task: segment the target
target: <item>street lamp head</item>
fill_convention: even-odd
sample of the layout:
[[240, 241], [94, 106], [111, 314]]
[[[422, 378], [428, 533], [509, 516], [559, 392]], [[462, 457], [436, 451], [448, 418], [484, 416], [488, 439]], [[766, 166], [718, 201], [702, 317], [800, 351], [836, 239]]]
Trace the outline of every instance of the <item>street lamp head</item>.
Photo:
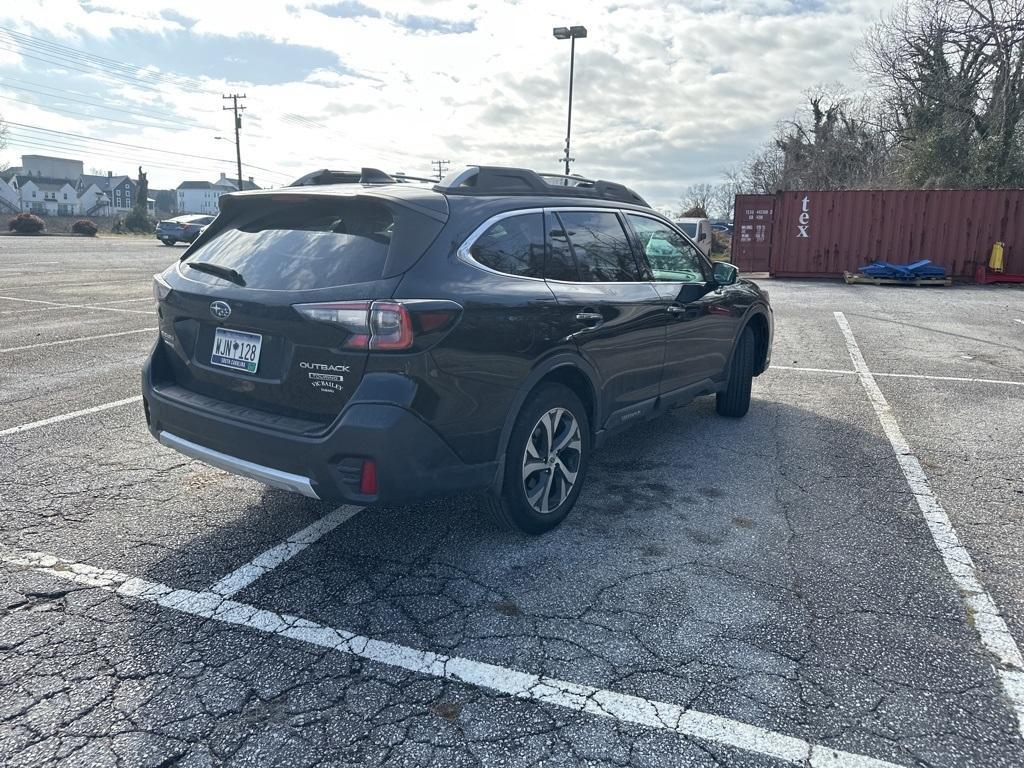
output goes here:
[[570, 27], [558, 27], [553, 29], [553, 36], [558, 39], [583, 38], [587, 37], [587, 29], [583, 26], [574, 26]]

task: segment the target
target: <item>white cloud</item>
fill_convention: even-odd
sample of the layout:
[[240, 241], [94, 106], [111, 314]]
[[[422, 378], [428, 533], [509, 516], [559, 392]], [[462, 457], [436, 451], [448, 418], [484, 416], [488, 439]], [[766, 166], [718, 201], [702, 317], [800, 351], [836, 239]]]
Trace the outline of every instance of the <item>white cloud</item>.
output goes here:
[[[230, 157], [230, 147], [211, 138], [231, 129], [220, 109], [220, 92], [245, 90], [244, 160], [294, 176], [314, 168], [379, 164], [386, 169], [425, 173], [434, 157], [461, 163], [513, 163], [556, 172], [564, 140], [569, 44], [552, 38], [550, 28], [572, 22], [587, 25], [590, 37], [577, 43], [572, 147], [577, 171], [629, 183], [656, 204], [671, 203], [690, 182], [714, 180], [768, 137], [776, 121], [792, 114], [807, 86], [838, 80], [856, 87], [850, 59], [867, 24], [876, 16], [882, 1], [799, 3], [780, 0], [674, 3], [652, 1], [473, 3], [421, 0], [343, 2], [340, 17], [336, 1], [213, 3], [201, 0], [105, 0], [96, 11], [83, 4], [42, 0], [0, 12], [1, 24], [35, 36], [52, 35], [65, 44], [87, 49], [90, 41], [143, 33], [178, 35], [190, 28], [188, 40], [246, 36], [331, 52], [340, 62], [334, 69], [311, 64], [303, 78], [272, 85], [226, 81], [224, 72], [211, 67], [199, 88], [163, 84], [149, 90], [95, 81], [106, 103], [132, 109], [159, 106], [166, 118], [201, 121], [207, 128], [175, 132], [146, 129], [148, 145], [199, 155]], [[41, 114], [37, 108], [0, 101], [7, 118], [107, 138], [141, 143], [131, 129], [97, 132], [102, 122]], [[174, 186], [185, 174], [167, 169], [151, 173], [153, 186]], [[170, 73], [186, 71], [179, 60], [135, 61]], [[234, 56], [231, 38], [221, 42], [226, 61]], [[25, 59], [21, 73], [47, 65]], [[0, 74], [14, 63], [0, 57]], [[378, 10], [380, 15], [359, 12], [359, 5]], [[180, 45], [179, 57], [189, 56], [189, 45]], [[473, 29], [461, 34], [443, 33], [447, 29]], [[125, 171], [137, 164], [126, 156]], [[32, 26], [46, 18], [46, 30]]]

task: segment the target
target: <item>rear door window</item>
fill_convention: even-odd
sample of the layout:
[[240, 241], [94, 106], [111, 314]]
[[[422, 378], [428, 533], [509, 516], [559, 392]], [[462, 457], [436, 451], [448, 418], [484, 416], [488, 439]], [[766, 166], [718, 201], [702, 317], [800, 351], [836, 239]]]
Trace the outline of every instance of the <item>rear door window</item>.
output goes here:
[[477, 238], [470, 250], [473, 259], [480, 264], [498, 272], [511, 275], [539, 278], [543, 276], [544, 262], [544, 241], [543, 214], [538, 212], [507, 217], [496, 222]]
[[[388, 207], [376, 201], [363, 199], [330, 200], [283, 204], [274, 209], [230, 226], [189, 255], [183, 263], [204, 262], [232, 269], [241, 274], [247, 288], [300, 291], [375, 281], [382, 277], [394, 231], [395, 221]], [[221, 285], [225, 282], [218, 276], [186, 268], [187, 277], [200, 282]]]
[[567, 239], [574, 257], [578, 274], [577, 280], [581, 282], [634, 282], [640, 280], [641, 276], [629, 242], [618, 215], [612, 211], [568, 211], [559, 211], [557, 215], [561, 223], [563, 239]]

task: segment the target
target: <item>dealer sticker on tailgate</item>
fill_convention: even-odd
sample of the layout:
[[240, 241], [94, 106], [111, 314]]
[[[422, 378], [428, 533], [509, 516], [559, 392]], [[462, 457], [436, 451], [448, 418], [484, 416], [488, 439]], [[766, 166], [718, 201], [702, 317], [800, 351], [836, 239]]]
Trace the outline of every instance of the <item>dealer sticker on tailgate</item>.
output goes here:
[[243, 371], [250, 373], [255, 373], [258, 367], [262, 340], [262, 335], [222, 328], [216, 328], [211, 359], [211, 364]]

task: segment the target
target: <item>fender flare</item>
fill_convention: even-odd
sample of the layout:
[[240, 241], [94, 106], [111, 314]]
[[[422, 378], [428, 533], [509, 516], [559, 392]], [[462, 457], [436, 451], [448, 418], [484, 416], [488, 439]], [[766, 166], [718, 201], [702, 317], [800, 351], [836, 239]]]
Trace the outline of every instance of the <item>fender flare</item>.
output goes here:
[[499, 450], [496, 458], [498, 466], [492, 486], [494, 492], [499, 493], [502, 487], [507, 448], [515, 422], [527, 398], [545, 376], [558, 369], [568, 367], [574, 368], [586, 378], [591, 388], [591, 393], [594, 406], [592, 416], [591, 432], [597, 432], [603, 416], [599, 388], [596, 383], [600, 380], [595, 369], [578, 353], [563, 350], [544, 359], [533, 369], [517, 391], [506, 416], [499, 438]]
[[[764, 317], [769, 327], [769, 335], [768, 344], [771, 345], [771, 332], [772, 320], [767, 305], [761, 302], [755, 302], [747, 310], [742, 319], [737, 333], [733, 340], [729, 355], [724, 372], [727, 381], [728, 373], [731, 368], [733, 358], [740, 339], [743, 333], [748, 327], [755, 316], [759, 315]], [[757, 372], [756, 375], [763, 372], [763, 370]]]

